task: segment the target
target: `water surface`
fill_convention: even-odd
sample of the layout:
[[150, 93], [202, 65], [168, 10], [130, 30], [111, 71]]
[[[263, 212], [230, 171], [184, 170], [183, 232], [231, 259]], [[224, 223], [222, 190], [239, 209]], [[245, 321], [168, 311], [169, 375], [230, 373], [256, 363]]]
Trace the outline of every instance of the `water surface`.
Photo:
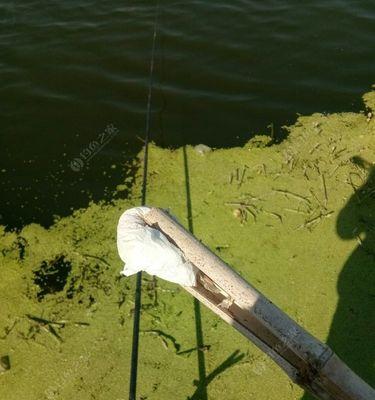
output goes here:
[[[150, 54], [155, 11], [155, 3], [143, 1], [60, 1], [24, 0], [21, 4], [4, 0], [0, 6], [0, 111], [1, 193], [0, 206], [1, 222], [11, 227], [35, 221], [48, 226], [55, 215], [65, 215], [93, 200], [109, 198], [124, 175], [123, 164], [132, 160], [143, 144], [138, 137], [144, 135]], [[342, 0], [308, 1], [285, 0], [247, 1], [234, 0], [230, 2], [218, 1], [160, 2], [153, 100], [152, 137], [161, 146], [204, 143], [216, 147], [240, 146], [255, 133], [270, 132], [269, 124], [274, 124], [275, 135], [280, 136], [280, 127], [294, 121], [297, 113], [356, 111], [363, 108], [360, 97], [374, 82], [374, 64], [375, 4], [370, 1], [347, 2]], [[71, 161], [88, 153], [91, 148], [90, 161], [71, 169]], [[116, 134], [105, 136], [109, 126], [116, 128]]]

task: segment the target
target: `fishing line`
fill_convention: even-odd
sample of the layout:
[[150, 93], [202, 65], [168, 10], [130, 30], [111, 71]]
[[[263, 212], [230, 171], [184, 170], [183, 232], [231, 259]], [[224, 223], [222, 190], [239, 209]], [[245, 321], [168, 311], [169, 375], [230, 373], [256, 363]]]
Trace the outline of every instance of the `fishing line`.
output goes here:
[[[142, 190], [141, 199], [141, 205], [145, 206], [146, 202], [147, 186], [148, 158], [150, 136], [152, 91], [154, 79], [154, 66], [156, 42], [158, 24], [159, 14], [159, 3], [157, 0], [155, 11], [155, 17], [153, 35], [152, 47], [150, 64], [148, 94], [147, 100], [146, 123], [144, 145], [143, 170]], [[142, 276], [142, 272], [138, 272], [136, 278], [135, 301], [134, 311], [133, 330], [132, 346], [130, 379], [129, 396], [129, 400], [136, 400], [137, 375], [138, 371], [138, 358], [139, 340], [140, 318]]]

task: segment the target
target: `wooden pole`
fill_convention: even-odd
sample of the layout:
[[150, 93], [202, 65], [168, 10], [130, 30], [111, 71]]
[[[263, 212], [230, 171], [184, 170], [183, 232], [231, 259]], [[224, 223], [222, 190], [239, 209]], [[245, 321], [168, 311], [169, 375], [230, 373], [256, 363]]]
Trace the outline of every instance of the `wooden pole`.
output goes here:
[[175, 245], [182, 251], [186, 259], [196, 266], [199, 270], [196, 287], [183, 287], [195, 297], [250, 340], [269, 356], [287, 373], [291, 380], [310, 392], [319, 399], [326, 400], [375, 400], [375, 391], [343, 363], [333, 351], [306, 331], [246, 281], [236, 272], [213, 253], [166, 212], [157, 208], [152, 208], [144, 217], [147, 224], [159, 230]]

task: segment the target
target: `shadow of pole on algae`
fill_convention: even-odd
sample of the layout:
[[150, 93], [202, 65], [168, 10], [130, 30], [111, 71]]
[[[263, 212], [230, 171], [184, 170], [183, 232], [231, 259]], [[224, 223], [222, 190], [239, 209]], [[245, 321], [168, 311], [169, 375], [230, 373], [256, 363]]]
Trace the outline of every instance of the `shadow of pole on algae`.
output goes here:
[[[195, 318], [196, 334], [197, 350], [198, 364], [199, 380], [194, 382], [196, 384], [197, 388], [191, 397], [187, 398], [191, 400], [208, 400], [207, 388], [208, 384], [214, 380], [217, 376], [243, 359], [244, 354], [237, 350], [235, 351], [208, 375], [206, 375], [205, 355], [204, 351], [206, 347], [204, 344], [201, 313], [201, 306], [199, 301], [194, 297], [194, 308]], [[185, 180], [188, 227], [190, 232], [194, 235], [194, 229], [192, 211], [192, 206], [190, 186], [190, 180], [188, 160], [186, 146], [183, 146], [183, 156]]]
[[[338, 279], [337, 288], [339, 295], [339, 299], [328, 337], [327, 343], [332, 349], [348, 366], [371, 386], [375, 387], [375, 370], [374, 366], [375, 354], [375, 224], [375, 167], [359, 157], [354, 157], [352, 161], [356, 164], [363, 173], [357, 176], [366, 176], [359, 187], [353, 186], [354, 193], [340, 212], [337, 221], [337, 232], [340, 238], [347, 240], [352, 239], [357, 239], [358, 245], [345, 263]], [[312, 396], [306, 393], [301, 400], [313, 400]]]
[[[196, 336], [197, 346], [198, 364], [199, 380], [198, 385], [200, 397], [201, 400], [207, 400], [206, 377], [205, 356], [203, 350], [204, 346], [200, 302], [194, 297], [194, 310], [195, 318]], [[186, 197], [187, 212], [188, 224], [189, 231], [194, 235], [194, 230], [192, 212], [192, 207], [190, 187], [190, 180], [186, 146], [183, 146], [183, 151], [184, 171], [185, 175]]]

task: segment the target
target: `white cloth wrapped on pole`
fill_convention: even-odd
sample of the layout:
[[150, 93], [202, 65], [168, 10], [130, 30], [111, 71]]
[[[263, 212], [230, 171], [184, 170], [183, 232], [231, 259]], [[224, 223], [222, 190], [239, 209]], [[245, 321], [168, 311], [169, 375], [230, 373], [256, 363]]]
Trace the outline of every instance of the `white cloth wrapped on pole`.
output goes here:
[[124, 268], [121, 273], [128, 277], [140, 271], [144, 271], [151, 275], [155, 275], [165, 280], [179, 284], [183, 286], [195, 286], [197, 269], [189, 262], [185, 259], [181, 250], [169, 241], [166, 236], [158, 230], [147, 225], [142, 217], [151, 210], [149, 207], [135, 207], [124, 212], [120, 217], [117, 229], [117, 245], [120, 258], [125, 262]]

